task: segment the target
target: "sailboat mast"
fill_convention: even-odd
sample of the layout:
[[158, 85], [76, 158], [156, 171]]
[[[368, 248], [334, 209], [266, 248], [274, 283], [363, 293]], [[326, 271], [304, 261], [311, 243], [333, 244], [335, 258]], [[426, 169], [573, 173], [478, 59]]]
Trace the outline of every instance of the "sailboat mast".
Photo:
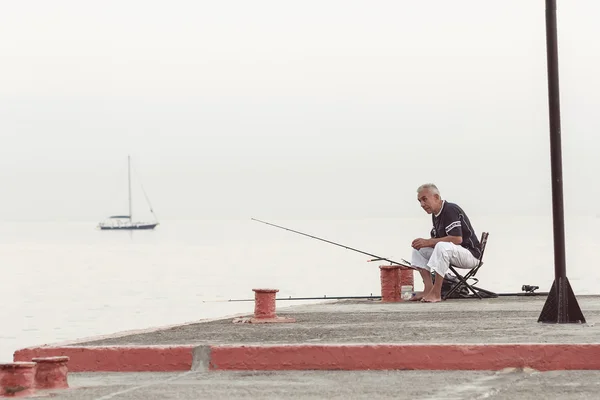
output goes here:
[[131, 222], [132, 220], [132, 205], [131, 186], [131, 174], [130, 157], [128, 154], [128, 187], [129, 207], [129, 218]]

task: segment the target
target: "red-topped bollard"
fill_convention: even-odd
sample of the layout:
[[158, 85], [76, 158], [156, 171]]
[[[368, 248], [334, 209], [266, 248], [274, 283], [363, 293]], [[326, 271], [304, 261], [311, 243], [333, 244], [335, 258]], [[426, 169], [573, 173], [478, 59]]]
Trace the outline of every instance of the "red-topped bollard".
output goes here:
[[35, 376], [35, 387], [39, 389], [64, 389], [69, 387], [67, 379], [68, 369], [67, 364], [69, 360], [69, 356], [59, 356], [55, 357], [41, 357], [32, 359], [37, 365]]
[[296, 322], [294, 318], [282, 317], [278, 317], [275, 312], [276, 308], [276, 293], [280, 290], [276, 289], [252, 289], [255, 293], [255, 302], [254, 317], [250, 318], [237, 318], [232, 321], [235, 323], [287, 323]]
[[400, 285], [399, 272], [400, 266], [396, 265], [379, 265], [380, 270], [381, 288], [381, 292], [382, 302], [397, 302], [401, 301], [400, 292]]
[[271, 318], [275, 318], [276, 316], [275, 309], [276, 311], [276, 293], [280, 290], [276, 289], [252, 289], [255, 293], [255, 303], [254, 316], [259, 319], [262, 318], [266, 319]]
[[19, 397], [32, 395], [35, 391], [35, 371], [36, 363], [32, 362], [15, 362], [0, 364], [0, 397]]

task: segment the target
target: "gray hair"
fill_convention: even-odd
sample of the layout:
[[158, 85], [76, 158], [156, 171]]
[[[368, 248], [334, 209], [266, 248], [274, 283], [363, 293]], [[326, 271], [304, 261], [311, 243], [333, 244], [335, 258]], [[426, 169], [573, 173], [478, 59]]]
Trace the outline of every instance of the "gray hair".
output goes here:
[[431, 193], [435, 194], [440, 195], [440, 194], [439, 190], [435, 184], [431, 183], [427, 183], [418, 187], [417, 192], [418, 193], [425, 189], [427, 189], [432, 192]]

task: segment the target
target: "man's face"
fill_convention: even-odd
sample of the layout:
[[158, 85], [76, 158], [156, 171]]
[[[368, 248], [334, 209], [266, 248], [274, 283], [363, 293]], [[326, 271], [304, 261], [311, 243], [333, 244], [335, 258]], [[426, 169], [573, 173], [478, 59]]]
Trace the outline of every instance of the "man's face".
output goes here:
[[429, 214], [433, 213], [439, 207], [440, 201], [440, 197], [438, 194], [434, 194], [428, 189], [422, 189], [418, 194], [418, 200], [422, 208]]

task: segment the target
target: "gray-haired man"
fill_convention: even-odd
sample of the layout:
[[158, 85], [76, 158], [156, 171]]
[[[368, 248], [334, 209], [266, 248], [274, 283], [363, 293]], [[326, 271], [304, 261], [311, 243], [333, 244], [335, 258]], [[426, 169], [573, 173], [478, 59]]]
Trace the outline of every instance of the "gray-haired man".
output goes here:
[[[424, 291], [415, 295], [411, 300], [420, 300], [424, 302], [441, 302], [441, 290], [444, 277], [450, 264], [460, 268], [471, 269], [477, 266], [480, 253], [480, 245], [478, 239], [467, 215], [458, 205], [442, 200], [439, 190], [434, 184], [424, 184], [417, 189], [418, 199], [421, 206], [427, 213], [432, 215], [433, 227], [429, 239], [417, 238], [412, 243], [413, 250], [411, 264], [418, 268], [424, 283]], [[435, 273], [435, 285], [432, 279], [432, 273]]]

